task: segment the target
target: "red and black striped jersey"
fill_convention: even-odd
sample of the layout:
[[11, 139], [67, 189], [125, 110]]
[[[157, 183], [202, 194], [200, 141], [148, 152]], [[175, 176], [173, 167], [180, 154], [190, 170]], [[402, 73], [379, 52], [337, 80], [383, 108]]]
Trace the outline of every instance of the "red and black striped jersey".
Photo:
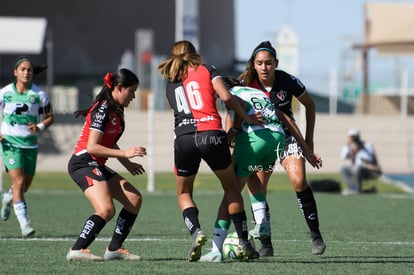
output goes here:
[[189, 66], [187, 78], [179, 82], [171, 83], [167, 84], [166, 94], [169, 103], [174, 112], [175, 124], [174, 132], [176, 136], [191, 133], [212, 130], [222, 130], [222, 125], [221, 118], [217, 110], [216, 103], [216, 93], [211, 82], [215, 77], [219, 77], [217, 72], [214, 66], [200, 65], [196, 70]]
[[[106, 101], [104, 101], [95, 103], [95, 104], [88, 113], [86, 117], [85, 121], [83, 125], [80, 137], [75, 147], [73, 154], [81, 154], [82, 152], [86, 152], [89, 135], [90, 131], [96, 131], [100, 132], [103, 136], [99, 144], [109, 148], [113, 148], [122, 134], [124, 130], [125, 124], [122, 110], [117, 111], [109, 109]], [[106, 157], [101, 157], [95, 156], [90, 154], [93, 159], [99, 162], [99, 164], [104, 165], [107, 159]]]

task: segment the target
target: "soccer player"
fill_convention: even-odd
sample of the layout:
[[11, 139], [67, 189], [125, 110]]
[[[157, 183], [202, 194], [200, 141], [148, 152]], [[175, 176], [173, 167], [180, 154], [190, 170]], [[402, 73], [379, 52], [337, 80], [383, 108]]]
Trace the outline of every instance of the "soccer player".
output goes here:
[[38, 150], [38, 133], [51, 125], [54, 119], [52, 108], [47, 93], [32, 82], [33, 75], [41, 72], [48, 67], [34, 65], [31, 59], [25, 55], [17, 59], [15, 63], [14, 70], [15, 81], [6, 86], [0, 90], [0, 104], [2, 108], [1, 139], [1, 146], [3, 161], [7, 172], [11, 180], [11, 187], [9, 192], [2, 194], [2, 199], [1, 218], [5, 221], [9, 219], [12, 204], [16, 216], [20, 226], [22, 237], [28, 237], [35, 234], [35, 230], [31, 225], [28, 217], [27, 204], [24, 195], [28, 190], [33, 180], [35, 174]]
[[192, 236], [192, 244], [188, 256], [188, 261], [197, 261], [201, 258], [202, 247], [206, 241], [206, 236], [201, 230], [198, 216], [199, 211], [193, 198], [193, 187], [195, 178], [202, 158], [219, 179], [223, 187], [228, 211], [234, 224], [237, 233], [241, 240], [241, 246], [247, 259], [254, 259], [260, 256], [248, 240], [247, 219], [243, 202], [243, 198], [238, 187], [226, 138], [226, 134], [223, 129], [221, 119], [216, 107], [216, 94], [229, 108], [233, 110], [244, 119], [250, 123], [259, 123], [255, 118], [251, 118], [247, 115], [234, 97], [229, 92], [213, 66], [203, 65], [201, 56], [197, 53], [195, 47], [188, 41], [178, 41], [172, 46], [170, 58], [158, 65], [158, 69], [164, 78], [168, 81], [166, 91], [168, 102], [174, 111], [175, 123], [174, 157], [178, 203], [188, 230]]
[[[283, 115], [279, 118], [278, 111], [264, 92], [258, 89], [249, 87], [243, 87], [238, 79], [230, 78], [223, 78], [224, 82], [231, 93], [239, 99], [247, 114], [254, 116], [260, 116], [263, 120], [263, 125], [258, 125], [250, 124], [241, 120], [238, 116], [231, 113], [232, 120], [226, 120], [233, 125], [228, 132], [228, 138], [230, 141], [234, 138], [233, 161], [238, 181], [239, 188], [242, 190], [248, 179], [253, 175], [259, 172], [270, 173], [274, 170], [275, 161], [279, 158], [284, 149], [285, 139], [285, 135], [282, 123], [285, 119]], [[258, 239], [270, 238], [270, 226], [266, 219], [266, 204], [265, 193], [259, 178], [255, 182], [251, 182], [249, 187], [249, 196], [256, 225], [254, 229], [249, 232], [251, 236]], [[213, 232], [213, 247], [211, 251], [205, 255], [201, 257], [200, 261], [209, 262], [223, 262], [222, 248], [223, 243], [227, 235], [230, 225], [228, 214], [225, 207], [225, 201], [223, 200], [218, 213]], [[317, 166], [320, 158], [316, 156], [310, 151], [302, 137], [298, 136], [306, 148], [306, 155], [312, 165]]]
[[[239, 77], [245, 85], [259, 89], [268, 94], [275, 107], [283, 112], [294, 122], [294, 115], [292, 111], [292, 100], [295, 96], [301, 104], [305, 107], [306, 119], [306, 126], [305, 139], [306, 143], [312, 151], [314, 150], [313, 139], [315, 120], [315, 105], [313, 100], [300, 80], [282, 70], [277, 70], [278, 62], [276, 51], [269, 41], [263, 41], [254, 49], [244, 71]], [[313, 193], [306, 180], [305, 162], [305, 158], [303, 154], [303, 149], [289, 130], [285, 129], [286, 137], [285, 149], [281, 158], [281, 164], [286, 171], [296, 194], [299, 205], [309, 229], [312, 242], [312, 253], [316, 255], [323, 254], [326, 247], [319, 228], [319, 221], [316, 203]], [[274, 256], [274, 251], [273, 246], [269, 238], [269, 241], [262, 242], [262, 247], [259, 251], [261, 256]], [[266, 174], [258, 172], [258, 176], [263, 178], [270, 177], [271, 173]], [[260, 181], [266, 184], [263, 189], [266, 190], [268, 178]], [[268, 216], [267, 220], [270, 221], [270, 214], [268, 210]]]
[[[94, 208], [94, 213], [86, 220], [78, 238], [67, 254], [66, 259], [70, 261], [83, 260], [93, 261], [108, 260], [141, 260], [140, 256], [131, 253], [123, 247], [123, 243], [127, 237], [138, 215], [142, 202], [141, 194], [131, 183], [105, 165], [108, 158], [117, 158], [122, 165], [133, 175], [139, 175], [145, 172], [142, 165], [131, 161], [128, 159], [146, 155], [146, 148], [137, 145], [127, 149], [120, 149], [117, 143], [125, 128], [124, 110], [135, 97], [135, 92], [139, 84], [138, 77], [129, 70], [123, 68], [114, 73], [107, 73], [104, 78], [105, 84], [89, 108], [75, 112], [75, 116], [86, 116], [80, 137], [68, 164], [68, 173], [78, 185]], [[114, 217], [116, 212], [113, 199], [119, 201], [123, 206], [118, 216], [112, 238], [103, 258], [92, 254], [88, 247], [94, 240], [104, 226]]]

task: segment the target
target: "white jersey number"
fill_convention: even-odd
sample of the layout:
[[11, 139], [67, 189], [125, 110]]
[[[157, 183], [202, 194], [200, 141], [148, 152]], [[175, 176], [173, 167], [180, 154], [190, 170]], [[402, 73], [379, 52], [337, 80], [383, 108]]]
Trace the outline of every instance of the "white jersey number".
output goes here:
[[186, 87], [185, 91], [183, 86], [177, 87], [175, 90], [175, 94], [177, 107], [177, 111], [179, 112], [183, 112], [187, 114], [191, 113], [191, 109], [199, 110], [203, 108], [203, 103], [198, 84], [197, 82], [191, 81], [186, 86]]

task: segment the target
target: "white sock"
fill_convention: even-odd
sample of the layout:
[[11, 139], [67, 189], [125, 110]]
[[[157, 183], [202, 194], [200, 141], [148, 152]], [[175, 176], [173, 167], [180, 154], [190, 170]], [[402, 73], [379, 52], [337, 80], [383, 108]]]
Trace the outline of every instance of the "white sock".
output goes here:
[[23, 201], [19, 201], [13, 205], [15, 214], [18, 220], [21, 229], [25, 228], [29, 223], [29, 221], [27, 217], [27, 207], [25, 202]]
[[213, 240], [212, 245], [213, 243], [212, 252], [216, 252], [217, 251], [221, 253], [222, 252], [222, 248], [225, 238], [227, 237], [228, 231], [220, 228], [214, 228], [213, 233]]
[[264, 201], [260, 202], [256, 202], [252, 203], [252, 207], [253, 211], [254, 219], [256, 223], [256, 224], [260, 224], [264, 221], [266, 221], [266, 202]]
[[8, 192], [3, 194], [3, 197], [5, 201], [9, 204], [11, 203], [13, 198], [12, 195], [12, 191], [10, 188]]

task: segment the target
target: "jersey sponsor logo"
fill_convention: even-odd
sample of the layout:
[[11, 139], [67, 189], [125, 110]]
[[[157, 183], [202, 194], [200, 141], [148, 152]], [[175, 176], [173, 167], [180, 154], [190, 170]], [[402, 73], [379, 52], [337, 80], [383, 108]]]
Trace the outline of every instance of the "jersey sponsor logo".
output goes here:
[[19, 115], [24, 113], [28, 111], [29, 109], [28, 105], [24, 103], [16, 103], [16, 108], [14, 113]]
[[179, 124], [178, 127], [181, 127], [186, 125], [197, 124], [197, 122], [201, 122], [214, 121], [214, 116], [208, 116], [197, 119], [193, 118], [190, 119], [190, 118], [183, 119]]

